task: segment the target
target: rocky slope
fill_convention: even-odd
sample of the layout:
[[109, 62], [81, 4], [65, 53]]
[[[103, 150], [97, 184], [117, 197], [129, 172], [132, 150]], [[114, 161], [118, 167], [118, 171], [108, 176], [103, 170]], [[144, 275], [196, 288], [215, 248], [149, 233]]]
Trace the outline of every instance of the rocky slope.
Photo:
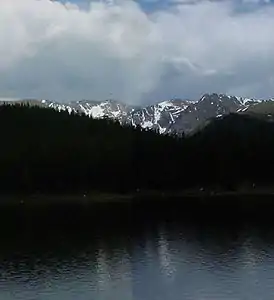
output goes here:
[[260, 111], [259, 107], [263, 106], [263, 112], [274, 102], [248, 99], [220, 94], [205, 94], [202, 98], [197, 101], [193, 101], [178, 99], [168, 100], [144, 107], [136, 107], [124, 104], [114, 100], [107, 100], [102, 102], [86, 100], [66, 103], [62, 103], [46, 100], [26, 100], [14, 101], [11, 103], [27, 103], [55, 109], [59, 111], [64, 110], [69, 112], [82, 113], [94, 118], [102, 118], [107, 117], [117, 120], [121, 123], [126, 123], [135, 126], [139, 125], [144, 128], [153, 129], [162, 133], [170, 133], [175, 132], [179, 133], [186, 132], [190, 132], [198, 127], [210, 118], [219, 117], [233, 112], [244, 113], [255, 111]]

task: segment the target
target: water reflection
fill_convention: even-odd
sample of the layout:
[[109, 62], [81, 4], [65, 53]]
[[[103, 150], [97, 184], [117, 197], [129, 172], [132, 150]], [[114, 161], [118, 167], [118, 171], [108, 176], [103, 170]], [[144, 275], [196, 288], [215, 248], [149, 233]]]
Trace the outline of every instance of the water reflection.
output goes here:
[[176, 268], [176, 261], [174, 261], [172, 256], [173, 256], [171, 248], [168, 239], [168, 234], [164, 226], [160, 226], [159, 228], [157, 246], [158, 251], [159, 263], [161, 271], [165, 276], [167, 281], [168, 280], [172, 280], [175, 276]]
[[2, 236], [0, 251], [0, 300], [29, 299], [46, 300], [79, 299], [114, 300], [119, 299], [132, 300], [233, 300], [256, 299], [272, 300], [274, 293], [274, 242], [272, 229], [243, 225], [234, 228], [220, 225], [188, 224], [178, 221], [169, 221], [155, 220], [151, 222], [141, 222], [132, 224], [128, 228], [108, 226], [95, 230], [88, 229], [81, 231], [77, 230], [73, 233], [65, 230], [49, 230], [50, 234], [44, 235], [29, 230], [20, 232], [15, 236]]
[[124, 299], [132, 299], [131, 288], [131, 273], [130, 258], [129, 253], [127, 253], [125, 249], [120, 249], [115, 251], [110, 255], [103, 249], [107, 249], [101, 244], [99, 249], [97, 250], [95, 267], [96, 271], [95, 281], [96, 299], [100, 300], [100, 299], [104, 300], [121, 299], [120, 297], [127, 297]]
[[[218, 228], [214, 226], [196, 227], [189, 228], [180, 225], [168, 226], [160, 224], [157, 233], [153, 237], [156, 250], [152, 261], [144, 254], [148, 251], [139, 245], [136, 249], [134, 264], [134, 298], [142, 300], [183, 299], [206, 299], [210, 300], [219, 299], [229, 300], [234, 299], [272, 299], [274, 292], [274, 263], [273, 240], [264, 240], [265, 232], [255, 232], [251, 227], [231, 229], [226, 227]], [[154, 248], [150, 246], [151, 253]]]
[[110, 300], [123, 299], [132, 299], [130, 257], [128, 244], [126, 240], [116, 242], [111, 239], [104, 240], [95, 236], [91, 236], [86, 233], [76, 237], [70, 235], [62, 239], [58, 236], [53, 236], [45, 241], [37, 240], [34, 236], [24, 239], [17, 237], [8, 241], [3, 239], [2, 242], [5, 246], [0, 250], [0, 299], [6, 300], [15, 299], [54, 299], [99, 299]]

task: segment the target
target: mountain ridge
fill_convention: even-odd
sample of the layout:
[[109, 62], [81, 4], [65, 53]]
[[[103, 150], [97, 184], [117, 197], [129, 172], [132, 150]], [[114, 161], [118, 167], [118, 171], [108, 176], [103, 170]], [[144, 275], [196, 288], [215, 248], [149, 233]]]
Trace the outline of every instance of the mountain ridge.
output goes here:
[[26, 99], [11, 101], [0, 101], [0, 104], [8, 103], [13, 104], [19, 103], [39, 106], [54, 109], [58, 111], [65, 111], [77, 113], [86, 115], [93, 118], [108, 118], [116, 120], [122, 124], [129, 124], [133, 126], [140, 126], [145, 129], [153, 129], [161, 134], [178, 133], [189, 133], [198, 128], [209, 119], [216, 118], [232, 113], [268, 113], [268, 111], [274, 112], [274, 102], [272, 99], [266, 100], [259, 100], [214, 93], [210, 94], [206, 93], [198, 100], [171, 99], [145, 106], [136, 106], [123, 103], [116, 100], [108, 99], [103, 101], [87, 100], [73, 101], [66, 103], [62, 103], [54, 101], [42, 99]]

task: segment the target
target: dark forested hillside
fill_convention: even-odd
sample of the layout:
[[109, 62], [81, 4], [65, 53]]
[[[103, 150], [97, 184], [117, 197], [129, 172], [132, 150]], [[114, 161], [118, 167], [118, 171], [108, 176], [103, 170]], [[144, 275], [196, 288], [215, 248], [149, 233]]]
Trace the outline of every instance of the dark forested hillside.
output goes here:
[[274, 182], [274, 175], [272, 171], [274, 164], [274, 124], [272, 119], [255, 116], [231, 114], [222, 118], [217, 118], [212, 121], [203, 129], [187, 139], [186, 144], [186, 150], [188, 159], [185, 166], [190, 172], [190, 185], [196, 182], [205, 186], [219, 187], [223, 189], [238, 189], [246, 185], [250, 187], [255, 184], [261, 186], [272, 185]]
[[0, 151], [0, 193], [83, 193], [95, 191], [112, 192], [129, 192], [139, 190], [183, 190], [187, 188], [197, 188], [204, 187], [226, 189], [237, 189], [244, 185], [272, 185], [274, 178], [272, 171], [274, 164], [274, 123], [249, 116], [234, 114], [211, 121], [207, 126], [189, 137], [166, 136], [142, 129], [125, 126], [108, 119], [97, 120], [84, 116], [76, 115], [38, 107], [17, 105], [16, 106], [4, 105], [0, 107], [1, 144]]
[[154, 132], [144, 131], [139, 128], [123, 127], [111, 120], [96, 120], [80, 115], [70, 115], [66, 112], [57, 112], [53, 110], [30, 106], [0, 106], [0, 121], [2, 140], [0, 151], [0, 192], [83, 192], [93, 190], [113, 191], [120, 192], [134, 190], [138, 188], [162, 188], [173, 186], [176, 175], [174, 171], [176, 163], [174, 152], [181, 142], [177, 139], [158, 135]]

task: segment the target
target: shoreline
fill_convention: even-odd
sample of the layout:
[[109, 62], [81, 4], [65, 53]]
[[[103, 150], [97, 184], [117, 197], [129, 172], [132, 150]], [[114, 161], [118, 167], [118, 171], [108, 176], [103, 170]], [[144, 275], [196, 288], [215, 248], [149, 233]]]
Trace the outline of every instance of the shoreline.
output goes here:
[[238, 222], [249, 220], [253, 222], [273, 222], [274, 204], [274, 191], [266, 190], [232, 192], [221, 192], [213, 194], [204, 192], [164, 193], [152, 193], [124, 194], [126, 195], [99, 193], [86, 195], [86, 197], [77, 195], [33, 195], [5, 195], [0, 196], [0, 224], [4, 224], [3, 228], [7, 227], [16, 229], [19, 226], [28, 226], [34, 229], [39, 224], [38, 229], [44, 228], [47, 230], [47, 225], [56, 227], [63, 226], [74, 229], [83, 226], [87, 228], [91, 225], [96, 227], [99, 226], [111, 226], [114, 224], [123, 224], [123, 226], [134, 226], [136, 220], [138, 222], [144, 218], [152, 220], [159, 218], [167, 221], [174, 219], [184, 222], [211, 223], [218, 222], [227, 223], [233, 225]]
[[188, 202], [188, 200], [194, 199], [200, 202], [199, 200], [208, 200], [209, 203], [213, 200], [220, 198], [229, 198], [233, 199], [242, 198], [273, 197], [273, 204], [274, 202], [274, 189], [255, 189], [253, 190], [231, 191], [221, 191], [217, 192], [213, 191], [196, 191], [172, 192], [144, 191], [146, 192], [128, 193], [121, 194], [115, 193], [87, 193], [86, 195], [76, 194], [10, 194], [0, 195], [0, 205], [14, 205], [18, 204], [23, 205], [31, 204], [36, 205], [48, 205], [53, 204], [60, 205], [79, 204], [83, 205], [102, 204], [133, 204], [147, 201], [151, 203], [160, 202], [164, 202], [179, 201], [183, 204]]

